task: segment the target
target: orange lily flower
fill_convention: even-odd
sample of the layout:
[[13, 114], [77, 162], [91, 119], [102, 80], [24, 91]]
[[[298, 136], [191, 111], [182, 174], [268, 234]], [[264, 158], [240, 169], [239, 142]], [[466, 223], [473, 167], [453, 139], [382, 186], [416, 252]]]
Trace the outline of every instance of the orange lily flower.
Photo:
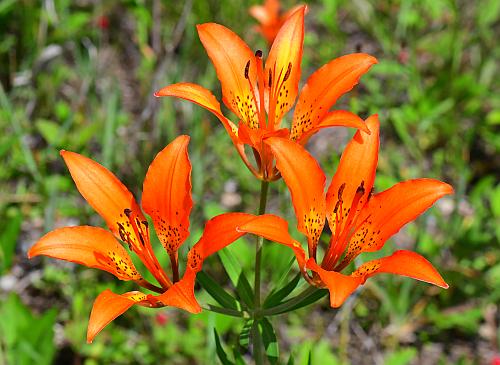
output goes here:
[[[236, 233], [236, 227], [256, 217], [239, 213], [231, 213], [220, 215], [207, 222], [202, 239], [193, 247], [194, 252], [189, 254], [188, 265], [183, 277], [179, 281], [178, 250], [189, 234], [189, 217], [192, 206], [191, 189], [191, 166], [187, 150], [189, 136], [179, 136], [156, 156], [148, 169], [143, 186], [142, 208], [152, 219], [158, 238], [168, 253], [172, 266], [173, 280], [169, 279], [157, 260], [150, 242], [148, 222], [130, 191], [108, 170], [96, 162], [79, 154], [62, 150], [61, 154], [66, 163], [79, 191], [87, 201], [104, 219], [110, 231], [97, 227], [81, 226], [60, 228], [46, 234], [27, 253], [30, 258], [41, 255], [73, 262], [106, 271], [125, 281], [134, 281], [140, 286], [161, 294], [153, 295], [135, 291], [118, 295], [107, 289], [96, 298], [90, 317], [87, 334], [87, 342], [92, 342], [95, 336], [109, 323], [134, 305], [154, 307], [174, 306], [196, 314], [202, 310], [194, 296], [195, 277], [206, 257], [231, 243], [244, 233]], [[146, 280], [136, 269], [128, 252], [119, 241], [133, 251], [159, 283], [159, 287]]]
[[[449, 287], [436, 269], [423, 257], [411, 251], [399, 250], [390, 256], [366, 262], [349, 275], [341, 273], [360, 253], [380, 250], [388, 238], [397, 232], [407, 223], [413, 220], [444, 195], [454, 193], [451, 185], [432, 179], [416, 179], [402, 182], [381, 193], [372, 194], [379, 149], [379, 121], [376, 115], [365, 120], [371, 134], [358, 130], [344, 151], [337, 171], [333, 178], [325, 196], [325, 175], [314, 158], [300, 146], [285, 139], [273, 137], [266, 141], [272, 150], [277, 161], [277, 166], [290, 190], [297, 219], [297, 227], [308, 239], [308, 258], [300, 245], [289, 235], [287, 222], [277, 216], [265, 216], [238, 227], [240, 231], [260, 235], [293, 249], [304, 277], [314, 286], [329, 288], [331, 307], [339, 307], [351, 293], [369, 277], [382, 273], [390, 273], [406, 276], [445, 288]], [[316, 260], [316, 249], [327, 219], [331, 233], [331, 237], [320, 266]], [[312, 278], [307, 272], [307, 268], [313, 272]]]
[[[221, 25], [213, 23], [198, 25], [198, 33], [201, 41], [214, 65], [222, 87], [223, 102], [240, 120], [237, 125], [223, 115], [219, 103], [210, 91], [198, 85], [190, 83], [181, 83], [168, 86], [156, 92], [154, 96], [174, 96], [194, 102], [212, 112], [222, 123], [232, 140], [245, 164], [257, 178], [268, 181], [276, 180], [280, 177], [274, 165], [271, 150], [262, 140], [272, 136], [287, 137], [301, 144], [305, 144], [309, 137], [323, 128], [335, 126], [348, 126], [368, 131], [363, 121], [355, 114], [345, 111], [328, 111], [339, 97], [353, 88], [364, 73], [378, 61], [373, 57], [362, 53], [347, 55], [333, 60], [313, 73], [302, 88], [294, 113], [290, 131], [286, 128], [281, 128], [281, 120], [294, 104], [298, 94], [304, 33], [304, 15], [306, 7], [302, 6], [285, 21], [274, 42], [264, 66], [262, 51], [253, 52], [235, 33]], [[257, 166], [255, 168], [246, 155], [244, 148], [245, 144], [252, 147]]]
[[249, 12], [260, 24], [257, 28], [267, 41], [271, 46], [280, 29], [288, 17], [301, 7], [301, 5], [296, 6], [283, 14], [281, 13], [280, 8], [281, 8], [279, 0], [265, 0], [263, 5], [255, 5], [250, 7]]

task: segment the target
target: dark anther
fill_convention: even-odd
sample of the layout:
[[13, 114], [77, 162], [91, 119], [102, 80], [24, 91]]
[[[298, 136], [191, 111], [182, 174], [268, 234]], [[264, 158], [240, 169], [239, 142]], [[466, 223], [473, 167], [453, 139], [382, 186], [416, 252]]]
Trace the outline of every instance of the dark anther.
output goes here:
[[283, 81], [286, 81], [289, 77], [291, 73], [292, 65], [293, 64], [289, 63], [288, 66], [286, 73], [285, 73]]
[[142, 220], [142, 224], [147, 228], [148, 228], [148, 223], [145, 219], [143, 222]]
[[361, 183], [358, 187], [356, 191], [356, 193], [360, 193], [364, 194], [365, 190], [364, 185], [364, 181], [365, 180], [361, 181]]
[[124, 209], [124, 213], [127, 217], [131, 217], [130, 216], [132, 212], [131, 209], [127, 208]]
[[338, 200], [341, 200], [342, 198], [343, 191], [345, 187], [346, 184], [344, 183], [339, 187], [338, 192]]
[[338, 200], [335, 206], [333, 213], [336, 214], [339, 208], [341, 201], [342, 200]]
[[250, 78], [249, 77], [249, 74], [250, 60], [249, 60], [246, 65], [245, 68], [245, 72], [244, 74], [246, 79]]
[[268, 85], [270, 88], [272, 85], [272, 74], [271, 70], [269, 70]]
[[255, 56], [259, 58], [262, 58], [263, 52], [261, 50], [257, 50], [255, 53]]

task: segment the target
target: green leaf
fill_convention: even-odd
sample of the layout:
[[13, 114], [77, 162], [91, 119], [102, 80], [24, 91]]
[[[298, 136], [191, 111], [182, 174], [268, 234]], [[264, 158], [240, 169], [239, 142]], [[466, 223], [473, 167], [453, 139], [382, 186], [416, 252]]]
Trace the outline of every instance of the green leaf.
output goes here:
[[8, 219], [8, 223], [0, 234], [0, 274], [4, 273], [10, 269], [14, 255], [18, 237], [20, 232], [22, 220], [22, 215], [16, 210], [16, 215]]
[[274, 329], [271, 323], [267, 318], [263, 318], [263, 319], [259, 321], [259, 328], [261, 332], [266, 355], [272, 365], [277, 364], [279, 359], [279, 347]]
[[405, 348], [398, 350], [386, 357], [385, 362], [386, 365], [405, 365], [409, 363], [415, 358], [417, 354], [417, 350], [416, 349], [412, 347], [407, 347], [409, 348]]
[[60, 128], [58, 124], [52, 121], [43, 119], [40, 119], [35, 122], [36, 127], [42, 136], [47, 142], [49, 144], [58, 147], [61, 141], [59, 137], [60, 133]]
[[216, 329], [214, 327], [214, 334], [216, 346], [216, 352], [219, 359], [223, 365], [235, 365], [234, 363], [229, 360], [224, 349], [223, 348], [218, 334]]
[[286, 285], [285, 283], [288, 281], [288, 276], [296, 260], [295, 256], [292, 256], [290, 260], [283, 270], [279, 277], [278, 281], [274, 283], [274, 288], [270, 291], [269, 296], [274, 293], [282, 287]]
[[233, 349], [233, 354], [235, 361], [235, 365], [245, 365], [246, 363], [240, 352], [236, 346]]
[[292, 353], [290, 353], [289, 360], [288, 358], [287, 365], [294, 365], [295, 363], [294, 357]]
[[246, 321], [239, 336], [239, 345], [245, 349], [248, 349], [249, 344], [250, 334], [253, 324], [253, 319], [251, 319]]
[[209, 275], [202, 271], [197, 274], [197, 280], [204, 289], [221, 305], [225, 308], [228, 308], [236, 310], [241, 310], [241, 306], [239, 302], [212, 279]]
[[265, 300], [263, 305], [265, 309], [266, 308], [272, 307], [278, 304], [290, 294], [297, 286], [301, 278], [301, 274], [297, 273], [295, 277], [287, 284], [282, 288], [275, 292], [270, 294]]
[[229, 277], [236, 289], [241, 299], [249, 308], [253, 308], [253, 293], [252, 288], [242, 269], [242, 265], [238, 261], [227, 249], [223, 249], [218, 252], [219, 257]]

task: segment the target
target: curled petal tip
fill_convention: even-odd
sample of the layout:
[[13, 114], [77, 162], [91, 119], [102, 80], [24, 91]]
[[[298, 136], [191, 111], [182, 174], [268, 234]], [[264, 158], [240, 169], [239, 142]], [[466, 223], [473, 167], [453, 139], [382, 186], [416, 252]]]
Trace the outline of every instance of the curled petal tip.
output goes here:
[[62, 148], [59, 152], [61, 156], [65, 156], [64, 155], [67, 151], [63, 149]]

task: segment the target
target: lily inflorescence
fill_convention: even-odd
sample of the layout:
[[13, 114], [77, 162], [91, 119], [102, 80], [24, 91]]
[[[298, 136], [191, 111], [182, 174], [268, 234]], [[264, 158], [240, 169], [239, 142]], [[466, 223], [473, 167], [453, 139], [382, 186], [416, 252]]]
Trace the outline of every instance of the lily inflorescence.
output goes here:
[[[251, 319], [253, 352], [258, 363], [263, 332], [269, 322], [265, 316], [292, 310], [301, 300], [301, 294], [287, 301], [287, 297], [295, 287], [290, 289], [271, 307], [265, 308], [261, 302], [260, 271], [264, 239], [290, 248], [295, 255], [299, 273], [310, 286], [304, 296], [324, 288], [328, 289], [331, 307], [337, 308], [372, 275], [389, 273], [405, 276], [446, 288], [447, 284], [431, 263], [415, 252], [399, 250], [388, 256], [366, 262], [353, 269], [353, 263], [361, 254], [380, 250], [388, 239], [445, 195], [454, 193], [451, 185], [432, 179], [417, 179], [401, 182], [382, 192], [373, 192], [379, 150], [379, 118], [375, 114], [365, 120], [347, 110], [330, 110], [339, 97], [351, 90], [377, 60], [370, 55], [359, 53], [342, 56], [322, 66], [307, 79], [299, 93], [306, 7], [300, 6], [280, 15], [278, 2], [268, 0], [264, 6], [252, 7], [251, 14], [261, 22], [259, 29], [271, 46], [266, 61], [261, 50], [254, 51], [232, 31], [222, 25], [210, 23], [197, 26], [199, 37], [213, 64], [222, 88], [222, 101], [235, 116], [232, 121], [223, 114], [219, 103], [210, 91], [194, 83], [180, 83], [167, 86], [156, 92], [155, 97], [172, 96], [192, 101], [206, 109], [219, 118], [247, 168], [262, 184], [259, 214], [235, 212], [218, 215], [207, 221], [202, 235], [184, 259], [177, 253], [189, 235], [190, 215], [193, 204], [191, 193], [191, 165], [188, 154], [189, 136], [179, 136], [157, 154], [146, 173], [140, 205], [118, 178], [100, 164], [80, 154], [62, 150], [61, 154], [80, 193], [105, 221], [107, 229], [85, 226], [59, 228], [43, 236], [29, 251], [29, 257], [42, 255], [73, 262], [109, 272], [121, 280], [136, 282], [138, 290], [117, 294], [105, 289], [96, 299], [90, 317], [87, 335], [89, 343], [110, 322], [135, 305], [156, 308], [171, 305], [195, 314], [202, 310], [194, 294], [196, 279], [206, 258], [247, 234], [257, 235], [253, 297], [249, 300], [239, 292], [231, 294], [215, 282], [199, 281], [222, 307], [204, 306], [221, 313]], [[319, 164], [305, 149], [307, 140], [321, 129], [336, 126], [352, 127], [358, 130], [343, 152], [338, 168], [326, 190], [326, 176]], [[282, 178], [290, 193], [298, 230], [305, 238], [290, 236], [287, 221], [277, 215], [265, 214], [269, 183]], [[161, 266], [152, 246], [150, 221], [170, 261], [170, 274]], [[152, 279], [147, 279], [134, 265], [130, 253], [136, 255]], [[290, 126], [284, 126], [284, 118], [295, 104]], [[245, 144], [253, 154], [249, 156]]]

